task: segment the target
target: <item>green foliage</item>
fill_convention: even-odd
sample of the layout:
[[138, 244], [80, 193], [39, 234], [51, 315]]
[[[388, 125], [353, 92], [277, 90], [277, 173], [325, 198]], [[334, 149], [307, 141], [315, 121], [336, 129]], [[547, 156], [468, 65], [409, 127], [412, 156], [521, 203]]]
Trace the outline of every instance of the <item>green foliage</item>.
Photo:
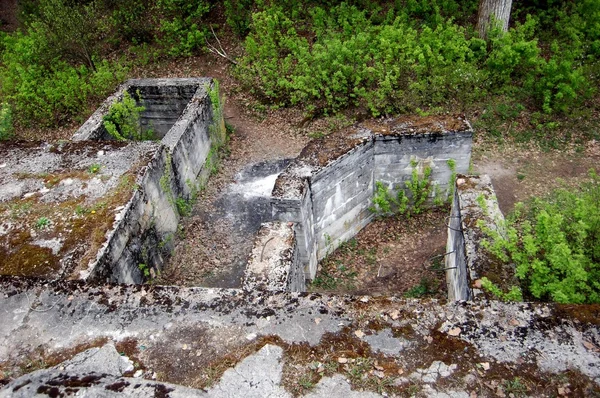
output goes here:
[[411, 179], [405, 182], [411, 194], [411, 201], [412, 207], [411, 211], [415, 214], [419, 214], [423, 211], [423, 207], [427, 199], [432, 194], [432, 185], [430, 179], [432, 171], [431, 166], [425, 166], [421, 174], [418, 169], [418, 165], [416, 161], [411, 161], [412, 172], [411, 173]]
[[405, 185], [410, 195], [408, 197], [403, 189], [398, 189], [395, 195], [390, 192], [389, 188], [377, 180], [373, 200], [373, 205], [370, 210], [380, 216], [390, 216], [396, 214], [400, 215], [405, 214], [409, 216], [412, 214], [419, 214], [423, 212], [425, 203], [434, 191], [433, 185], [431, 181], [432, 168], [426, 165], [420, 173], [417, 161], [411, 161], [412, 172], [410, 180], [406, 181]]
[[3, 36], [0, 70], [0, 94], [13, 108], [16, 121], [25, 124], [36, 122], [46, 126], [54, 125], [80, 114], [87, 109], [89, 100], [104, 98], [125, 76], [127, 72], [126, 68], [118, 62], [101, 61], [96, 63], [95, 71], [84, 65], [73, 66], [59, 58], [55, 58], [48, 62], [44, 62], [50, 47], [49, 40], [38, 31], [30, 29], [26, 34], [19, 32]]
[[[121, 38], [131, 43], [136, 44], [147, 43], [151, 42], [154, 36], [153, 26], [148, 11], [152, 6], [153, 2], [149, 0], [139, 0], [117, 1], [115, 0], [114, 4], [106, 4], [106, 7], [112, 10], [108, 13], [110, 26], [114, 32]], [[105, 2], [113, 3], [107, 0]]]
[[419, 283], [408, 290], [404, 295], [405, 297], [414, 298], [420, 298], [437, 293], [436, 289], [432, 285], [432, 281], [427, 278], [422, 278]]
[[191, 215], [193, 208], [193, 200], [187, 200], [183, 198], [179, 197], [178, 197], [175, 202], [178, 212], [181, 216], [186, 217], [190, 215]]
[[95, 174], [99, 172], [101, 168], [101, 165], [96, 163], [93, 164], [88, 167], [88, 172], [91, 174]]
[[142, 272], [144, 277], [149, 278], [151, 275], [150, 270], [150, 266], [145, 263], [140, 263], [139, 262], [138, 267]]
[[325, 110], [334, 110], [355, 105], [365, 105], [375, 114], [413, 109], [419, 106], [445, 103], [451, 98], [467, 101], [480, 95], [479, 84], [483, 77], [473, 63], [475, 55], [470, 46], [478, 39], [466, 40], [464, 29], [452, 24], [441, 24], [433, 28], [427, 26], [418, 31], [398, 17], [388, 16], [384, 24], [373, 24], [374, 16], [355, 7], [342, 3], [327, 10], [319, 7], [312, 8], [310, 25], [315, 39], [312, 43], [296, 31], [295, 25], [280, 7], [273, 7], [254, 14], [254, 30], [246, 40], [246, 54], [241, 61], [239, 75], [244, 82], [260, 89], [260, 94], [279, 105], [313, 102]]
[[511, 286], [508, 292], [503, 292], [502, 290], [486, 277], [482, 277], [481, 280], [483, 289], [491, 293], [495, 297], [503, 301], [523, 301], [523, 297], [521, 289], [517, 286]]
[[369, 209], [380, 216], [390, 216], [396, 214], [403, 214], [407, 212], [409, 200], [402, 189], [399, 189], [395, 195], [392, 194], [388, 188], [381, 181], [376, 181], [376, 185], [373, 200], [373, 206]]
[[31, 24], [31, 29], [35, 30], [39, 35], [44, 37], [48, 45], [44, 54], [40, 54], [47, 60], [59, 57], [66, 61], [72, 61], [76, 63], [82, 63], [92, 70], [96, 69], [95, 60], [99, 56], [99, 39], [101, 35], [99, 22], [100, 16], [98, 5], [95, 0], [84, 4], [74, 4], [65, 0], [39, 0], [38, 5], [38, 16]]
[[[590, 172], [591, 181], [583, 185], [579, 191], [563, 189], [557, 190], [547, 199], [535, 199], [527, 206], [520, 204], [508, 218], [502, 234], [488, 229], [486, 231], [491, 240], [486, 246], [502, 261], [515, 263], [516, 276], [521, 282], [521, 288], [535, 298], [563, 303], [600, 303], [600, 180], [594, 171]], [[491, 288], [492, 293], [498, 293]]]
[[9, 105], [5, 103], [0, 103], [0, 141], [8, 139], [12, 137], [13, 133], [13, 126], [12, 111]]
[[129, 139], [132, 140], [150, 140], [154, 136], [151, 130], [144, 131], [141, 126], [140, 121], [140, 115], [145, 109], [145, 107], [137, 104], [136, 100], [125, 90], [122, 100], [113, 103], [110, 107], [108, 112], [103, 118], [103, 125], [111, 136], [116, 139], [121, 141]]
[[[528, 16], [507, 33], [492, 29], [488, 43], [472, 35], [471, 30], [458, 25], [447, 17], [461, 16], [466, 22], [466, 12], [476, 10], [477, 2], [436, 1], [396, 1], [396, 7], [383, 12], [379, 7], [359, 6], [344, 2], [334, 5], [315, 5], [299, 10], [285, 2], [273, 2], [253, 14], [252, 29], [245, 42], [245, 52], [236, 73], [248, 88], [276, 107], [303, 104], [310, 110], [329, 112], [353, 106], [366, 107], [374, 115], [416, 111], [420, 108], [454, 105], [467, 106], [491, 94], [510, 96], [514, 100], [525, 100], [548, 114], [558, 112], [565, 113], [578, 106], [592, 93], [598, 70], [590, 67], [592, 49], [596, 40], [596, 28], [585, 27], [586, 34], [574, 25], [581, 19], [565, 18], [565, 31], [572, 31], [582, 44], [571, 49], [561, 42], [543, 48], [536, 37], [538, 18]], [[597, 19], [586, 17], [593, 26]], [[586, 4], [593, 12], [596, 5]]]
[[158, 42], [164, 47], [167, 54], [171, 56], [191, 56], [197, 50], [204, 46], [206, 35], [202, 22], [202, 18], [210, 9], [210, 2], [200, 0], [196, 1], [176, 0], [159, 0], [157, 3], [157, 11], [161, 16], [159, 22], [159, 29], [161, 33], [158, 38]]
[[47, 217], [39, 217], [41, 218], [37, 219], [35, 226], [38, 229], [44, 229], [49, 227], [51, 222], [50, 221]]
[[254, 0], [225, 0], [224, 2], [225, 14], [227, 23], [238, 37], [242, 38], [246, 36], [250, 29], [252, 11], [252, 7], [254, 3]]

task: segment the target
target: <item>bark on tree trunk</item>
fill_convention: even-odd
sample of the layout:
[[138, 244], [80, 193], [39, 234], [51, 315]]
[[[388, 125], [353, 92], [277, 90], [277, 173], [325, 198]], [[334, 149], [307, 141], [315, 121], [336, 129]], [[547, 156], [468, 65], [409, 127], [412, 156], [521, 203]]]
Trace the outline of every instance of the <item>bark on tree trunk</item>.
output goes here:
[[503, 31], [507, 31], [509, 22], [512, 4], [512, 0], [480, 0], [479, 7], [478, 16], [477, 29], [481, 38], [486, 39], [488, 31], [493, 20], [497, 21], [500, 25]]

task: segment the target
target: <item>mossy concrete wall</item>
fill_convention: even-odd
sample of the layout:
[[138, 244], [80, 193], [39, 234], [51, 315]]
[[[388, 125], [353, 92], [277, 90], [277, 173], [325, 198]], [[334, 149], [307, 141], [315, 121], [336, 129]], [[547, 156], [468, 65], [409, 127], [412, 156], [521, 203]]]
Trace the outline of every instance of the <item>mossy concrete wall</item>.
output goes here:
[[[472, 141], [472, 128], [462, 117], [403, 118], [360, 124], [329, 136], [325, 139], [312, 141], [278, 178], [273, 193], [272, 205], [274, 219], [294, 222], [299, 251], [299, 258], [305, 268], [307, 280], [315, 277], [318, 262], [342, 243], [351, 238], [372, 220], [373, 216], [369, 209], [371, 205], [376, 182], [380, 181], [393, 190], [406, 189], [405, 182], [411, 178], [414, 163], [421, 172], [426, 166], [432, 169], [431, 182], [439, 187], [437, 191], [443, 198], [447, 193], [448, 185], [453, 172], [466, 173], [469, 167]], [[447, 164], [451, 158], [455, 164], [454, 169]]]
[[496, 258], [483, 246], [483, 242], [487, 237], [485, 229], [497, 230], [501, 228], [504, 217], [501, 211], [489, 176], [485, 175], [475, 176], [459, 175], [456, 180], [455, 191], [448, 227], [447, 255], [445, 261], [448, 300], [471, 300], [482, 294], [480, 277], [486, 276], [491, 279], [502, 288], [510, 286], [514, 278], [514, 270], [511, 265], [504, 264]]

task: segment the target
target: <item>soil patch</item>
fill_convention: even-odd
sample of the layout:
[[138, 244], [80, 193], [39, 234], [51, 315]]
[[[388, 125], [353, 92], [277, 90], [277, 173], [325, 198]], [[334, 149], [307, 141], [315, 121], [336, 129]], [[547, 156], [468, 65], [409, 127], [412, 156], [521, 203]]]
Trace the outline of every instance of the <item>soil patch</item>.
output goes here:
[[474, 145], [473, 168], [476, 173], [490, 175], [499, 202], [500, 208], [505, 214], [513, 209], [515, 203], [526, 200], [534, 196], [543, 196], [560, 187], [574, 187], [588, 178], [588, 171], [593, 168], [600, 171], [600, 143], [593, 140], [589, 142], [584, 150], [579, 152], [573, 148], [567, 148], [561, 152], [545, 152], [537, 148], [507, 145], [501, 146], [495, 146], [481, 140]]
[[342, 294], [399, 295], [404, 294], [415, 297], [430, 296], [445, 298], [444, 254], [446, 249], [447, 231], [446, 225], [448, 210], [444, 207], [409, 217], [394, 217], [377, 220], [371, 223], [351, 239], [321, 261], [319, 271], [310, 289], [319, 292], [332, 292]]
[[18, 17], [17, 19], [18, 9], [17, 0], [0, 0], [0, 10], [3, 10], [0, 14], [0, 31], [11, 32], [15, 31], [19, 25]]

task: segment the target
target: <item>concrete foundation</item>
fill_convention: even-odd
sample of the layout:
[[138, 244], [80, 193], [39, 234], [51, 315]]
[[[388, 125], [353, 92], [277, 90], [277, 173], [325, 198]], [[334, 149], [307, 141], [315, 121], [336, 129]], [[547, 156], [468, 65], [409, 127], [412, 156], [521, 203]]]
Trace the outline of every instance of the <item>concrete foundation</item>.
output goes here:
[[315, 277], [318, 262], [342, 243], [351, 238], [371, 221], [374, 216], [370, 210], [376, 182], [380, 181], [392, 191], [406, 188], [405, 182], [411, 178], [414, 166], [422, 171], [426, 166], [432, 169], [431, 179], [439, 196], [446, 197], [451, 176], [456, 172], [465, 173], [469, 167], [472, 139], [472, 130], [468, 122], [459, 117], [425, 118], [408, 118], [404, 117], [377, 123], [369, 122], [345, 130], [323, 139], [310, 143], [279, 177], [274, 188], [272, 201], [274, 218], [283, 221], [294, 222], [300, 259], [308, 280]]
[[[8, 219], [1, 219], [0, 250], [5, 252], [7, 261], [21, 249], [29, 253], [25, 264], [19, 264], [15, 273], [0, 262], [0, 270], [2, 274], [19, 275], [27, 269], [27, 276], [38, 276], [54, 279], [71, 278], [91, 281], [139, 284], [156, 275], [162, 268], [171, 252], [179, 218], [177, 202], [191, 198], [211, 169], [205, 166], [216, 153], [216, 148], [225, 141], [225, 130], [221, 112], [216, 85], [210, 78], [189, 78], [185, 79], [141, 79], [128, 81], [106, 100], [73, 136], [73, 142], [45, 148], [40, 144], [21, 144], [20, 152], [15, 152], [15, 143], [3, 144], [10, 153], [4, 156], [2, 186], [8, 194], [0, 196], [0, 204]], [[103, 126], [103, 119], [113, 102], [121, 100], [126, 91], [146, 108], [139, 121], [144, 128], [152, 128], [161, 141], [115, 142]], [[19, 244], [13, 242], [15, 223], [10, 221], [13, 200], [31, 199], [28, 207], [37, 211], [44, 207], [40, 202], [49, 201], [61, 207], [40, 214], [36, 221], [40, 231], [32, 233], [25, 229], [23, 233], [29, 237]], [[79, 218], [71, 222], [72, 214], [62, 215], [61, 221], [53, 220], [61, 208], [70, 206]], [[100, 213], [104, 218], [93, 224], [86, 221], [99, 218]], [[131, 177], [125, 181], [118, 180], [125, 175]], [[45, 181], [50, 174], [51, 180]]]

